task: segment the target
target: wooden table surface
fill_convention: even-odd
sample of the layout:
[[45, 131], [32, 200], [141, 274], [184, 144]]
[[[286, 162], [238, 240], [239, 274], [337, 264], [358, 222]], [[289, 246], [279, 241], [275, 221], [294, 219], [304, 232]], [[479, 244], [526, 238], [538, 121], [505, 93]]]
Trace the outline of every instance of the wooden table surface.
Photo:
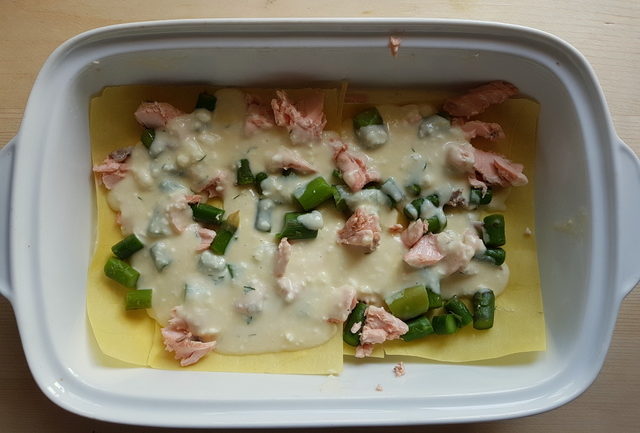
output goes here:
[[[583, 53], [594, 67], [603, 88], [620, 137], [638, 153], [640, 146], [640, 0], [561, 0], [497, 1], [461, 0], [439, 1], [402, 0], [389, 1], [367, 0], [298, 0], [191, 1], [179, 0], [135, 1], [131, 0], [91, 1], [1, 0], [0, 6], [0, 147], [16, 134], [31, 87], [42, 64], [53, 49], [65, 40], [83, 31], [102, 26], [125, 22], [177, 18], [223, 17], [415, 17], [473, 19], [499, 21], [533, 27], [555, 34], [572, 44]], [[605, 364], [595, 383], [576, 400], [556, 410], [526, 418], [471, 425], [428, 427], [429, 432], [546, 432], [551, 431], [582, 432], [628, 432], [640, 430], [640, 371], [638, 367], [640, 328], [636, 322], [640, 317], [640, 291], [636, 288], [623, 303]], [[37, 387], [27, 367], [11, 306], [3, 297], [0, 304], [0, 432], [155, 432], [167, 430], [141, 427], [128, 427], [86, 419], [60, 409], [46, 398]], [[408, 432], [424, 431], [427, 427], [402, 428]], [[373, 428], [366, 431], [381, 432], [395, 429]], [[365, 431], [363, 427], [343, 431]]]

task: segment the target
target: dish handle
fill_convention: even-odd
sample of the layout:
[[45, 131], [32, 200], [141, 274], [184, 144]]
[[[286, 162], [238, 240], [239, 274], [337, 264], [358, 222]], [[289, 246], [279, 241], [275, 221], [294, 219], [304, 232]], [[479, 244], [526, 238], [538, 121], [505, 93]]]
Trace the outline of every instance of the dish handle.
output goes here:
[[10, 287], [10, 269], [9, 240], [9, 218], [11, 206], [11, 190], [13, 166], [15, 148], [17, 141], [17, 135], [7, 143], [4, 147], [0, 148], [0, 293], [12, 302], [12, 291]]
[[618, 257], [618, 273], [620, 277], [618, 290], [621, 301], [635, 286], [640, 280], [640, 232], [640, 161], [634, 151], [619, 138], [617, 138], [617, 154], [619, 175], [618, 180], [618, 225], [617, 229], [619, 242]]

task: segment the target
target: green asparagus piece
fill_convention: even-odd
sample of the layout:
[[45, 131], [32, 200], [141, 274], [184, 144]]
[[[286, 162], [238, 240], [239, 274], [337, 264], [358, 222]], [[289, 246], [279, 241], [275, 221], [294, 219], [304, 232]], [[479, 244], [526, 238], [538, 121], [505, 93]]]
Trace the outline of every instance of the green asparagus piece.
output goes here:
[[335, 205], [338, 210], [342, 212], [348, 212], [349, 208], [347, 204], [346, 199], [348, 197], [349, 193], [346, 187], [342, 185], [332, 185], [332, 193]]
[[472, 205], [485, 205], [490, 203], [492, 199], [492, 192], [491, 188], [487, 188], [485, 193], [482, 192], [482, 188], [471, 188], [469, 202]]
[[443, 335], [456, 333], [458, 329], [456, 314], [445, 314], [443, 315], [437, 315], [432, 318], [432, 324], [435, 334]]
[[341, 171], [338, 169], [334, 169], [332, 172], [332, 178], [336, 180], [335, 181], [342, 183], [344, 182]]
[[402, 201], [405, 196], [401, 188], [399, 187], [394, 178], [389, 178], [381, 185], [381, 190], [392, 200], [392, 204], [398, 203]]
[[408, 332], [400, 337], [405, 341], [410, 341], [421, 338], [425, 337], [435, 332], [433, 327], [431, 323], [427, 317], [421, 316], [407, 322], [408, 328]]
[[159, 241], [152, 245], [149, 250], [152, 260], [157, 271], [161, 272], [168, 266], [173, 262], [173, 256], [170, 248], [168, 244], [163, 241]]
[[440, 205], [440, 198], [438, 194], [436, 193], [434, 193], [427, 196], [426, 195], [426, 199], [430, 201], [435, 207], [439, 207]]
[[229, 243], [233, 237], [239, 225], [239, 211], [236, 211], [228, 216], [226, 220], [222, 222], [220, 228], [216, 231], [216, 235], [210, 246], [210, 250], [215, 254], [220, 255], [224, 255], [225, 252]]
[[426, 138], [450, 128], [450, 123], [448, 119], [442, 116], [438, 115], [432, 115], [423, 119], [418, 128], [418, 138]]
[[492, 290], [487, 289], [482, 291], [476, 292], [473, 297], [474, 314], [473, 319], [473, 325], [474, 329], [483, 330], [493, 327], [495, 306], [495, 296]]
[[425, 200], [429, 200], [435, 207], [439, 207], [440, 203], [440, 199], [438, 194], [434, 193], [429, 195], [425, 197], [420, 197], [415, 199], [410, 203], [406, 205], [403, 211], [405, 215], [408, 219], [412, 220], [416, 220], [420, 215], [422, 206]]
[[104, 274], [108, 277], [128, 288], [135, 288], [140, 275], [139, 272], [132, 267], [127, 263], [115, 257], [110, 257], [107, 261], [104, 267]]
[[153, 142], [155, 138], [155, 130], [150, 128], [148, 128], [143, 131], [141, 135], [141, 142], [148, 150]]
[[421, 192], [421, 186], [417, 184], [411, 184], [406, 187], [408, 192], [412, 195], [414, 196], [418, 196]]
[[212, 224], [216, 225], [221, 223], [225, 212], [225, 210], [207, 204], [201, 203], [191, 205], [194, 220], [206, 224]]
[[268, 176], [268, 174], [264, 172], [258, 172], [254, 177], [254, 182], [257, 190], [261, 195], [262, 193], [261, 181], [265, 180]]
[[250, 163], [249, 163], [248, 159], [241, 159], [236, 171], [236, 184], [240, 186], [250, 185], [254, 184], [255, 179], [250, 167]]
[[404, 207], [403, 211], [406, 217], [410, 220], [415, 220], [419, 218], [420, 214], [421, 206], [425, 198], [418, 198], [409, 203]]
[[472, 322], [473, 318], [471, 313], [466, 306], [457, 296], [453, 296], [452, 298], [448, 299], [445, 303], [444, 307], [447, 312], [455, 314], [458, 318], [459, 327], [463, 327], [467, 325]]
[[136, 252], [140, 250], [144, 247], [141, 241], [133, 234], [131, 234], [112, 246], [111, 250], [119, 259], [124, 260], [128, 258]]
[[483, 240], [486, 246], [491, 248], [503, 246], [506, 242], [505, 229], [505, 223], [503, 215], [499, 214], [493, 214], [485, 217], [483, 221]]
[[125, 310], [146, 309], [152, 307], [152, 289], [141, 289], [139, 290], [131, 290], [126, 293], [125, 302]]
[[312, 180], [304, 187], [294, 192], [294, 196], [302, 208], [307, 211], [314, 209], [326, 200], [332, 196], [332, 190], [331, 185], [329, 185], [323, 177], [319, 176]]
[[236, 171], [236, 184], [240, 186], [249, 185], [254, 184], [255, 179], [250, 167], [250, 163], [249, 163], [248, 159], [241, 159]]
[[429, 307], [429, 298], [425, 286], [421, 285], [406, 288], [397, 292], [393, 293], [385, 298], [385, 301], [391, 313], [395, 316], [403, 320], [414, 318], [428, 311]]
[[506, 256], [506, 251], [503, 249], [498, 247], [496, 248], [487, 248], [485, 252], [477, 256], [478, 259], [486, 261], [498, 266], [502, 265], [504, 263]]
[[364, 324], [366, 308], [367, 310], [368, 305], [362, 302], [358, 302], [357, 304], [351, 312], [348, 317], [344, 324], [343, 331], [343, 338], [344, 342], [352, 346], [358, 346], [360, 343], [360, 337], [362, 325], [358, 331], [354, 332], [351, 331], [352, 327], [357, 323]]
[[442, 224], [439, 218], [439, 217], [434, 215], [426, 220], [426, 221], [428, 225], [428, 232], [436, 234], [441, 232], [446, 226], [446, 221], [445, 219], [445, 224]]
[[441, 308], [443, 305], [443, 300], [440, 294], [436, 293], [429, 288], [427, 288], [427, 291], [429, 299], [429, 309]]
[[372, 125], [379, 125], [383, 124], [383, 120], [380, 114], [376, 108], [371, 108], [357, 114], [353, 119], [353, 126], [354, 130], [358, 130], [362, 127]]
[[285, 237], [289, 239], [312, 239], [317, 237], [318, 231], [316, 230], [311, 230], [305, 227], [298, 219], [299, 216], [305, 214], [298, 212], [289, 212], [284, 215], [283, 227], [280, 233], [276, 235], [277, 240]]
[[195, 109], [203, 108], [210, 111], [214, 111], [216, 107], [217, 99], [214, 95], [209, 94], [205, 92], [201, 92], [198, 96], [196, 104]]
[[275, 203], [270, 199], [266, 198], [258, 199], [256, 216], [254, 226], [258, 231], [266, 232], [270, 232], [272, 227], [272, 213]]

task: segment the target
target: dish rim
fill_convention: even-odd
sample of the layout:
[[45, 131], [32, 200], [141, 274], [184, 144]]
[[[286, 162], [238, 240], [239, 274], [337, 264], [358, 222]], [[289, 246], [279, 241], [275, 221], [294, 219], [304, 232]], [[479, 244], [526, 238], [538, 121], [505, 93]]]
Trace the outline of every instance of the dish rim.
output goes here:
[[[581, 54], [570, 45], [558, 38], [545, 32], [517, 25], [471, 20], [421, 19], [408, 18], [398, 19], [376, 18], [314, 18], [304, 19], [288, 18], [278, 19], [258, 18], [244, 19], [197, 19], [158, 21], [118, 24], [87, 31], [70, 39], [58, 47], [46, 61], [34, 85], [24, 117], [29, 118], [30, 108], [35, 98], [34, 94], [50, 72], [56, 60], [79, 45], [92, 42], [111, 34], [116, 37], [131, 31], [158, 30], [157, 34], [168, 34], [173, 26], [178, 29], [206, 25], [237, 26], [264, 26], [258, 32], [268, 32], [273, 30], [266, 27], [295, 26], [297, 31], [304, 32], [305, 25], [331, 25], [338, 26], [346, 24], [357, 26], [364, 25], [382, 26], [376, 30], [368, 30], [379, 35], [389, 34], [389, 27], [410, 25], [415, 26], [428, 26], [439, 25], [483, 28], [490, 35], [492, 29], [527, 34], [541, 38], [563, 49], [580, 61], [589, 79], [595, 83], [599, 93], [599, 101], [594, 101], [603, 106], [606, 116], [604, 121], [612, 138], [612, 147], [615, 143], [614, 129], [603, 96], [592, 69]], [[104, 412], [102, 414], [80, 410], [66, 400], [52, 394], [48, 383], [41, 382], [40, 370], [36, 368], [32, 350], [25, 344], [25, 352], [34, 377], [45, 394], [55, 402], [66, 409], [83, 415], [105, 420], [147, 425], [172, 426], [172, 424], [140, 422], [127, 418], [117, 418]], [[592, 377], [586, 379], [570, 393], [566, 394], [553, 405], [514, 412], [505, 415], [497, 413], [484, 417], [455, 418], [444, 422], [466, 422], [508, 418], [533, 414], [548, 410], [570, 401], [586, 389], [595, 378], [604, 360], [604, 353], [595, 365]], [[13, 291], [8, 295], [14, 306], [22, 340], [27, 341], [29, 334], [26, 330], [28, 318], [24, 309], [21, 292]], [[331, 420], [325, 419], [308, 424], [297, 422], [289, 423], [282, 418], [279, 422], [263, 423], [262, 427], [293, 426], [336, 426]], [[416, 423], [415, 421], [403, 421], [399, 418], [383, 420], [368, 423], [358, 419], [351, 423], [341, 421], [339, 425], [403, 424]], [[189, 426], [229, 426], [229, 424], [217, 424], [185, 424]], [[14, 161], [19, 161], [21, 152], [21, 147], [16, 145]], [[12, 243], [12, 258], [19, 254], [17, 243]], [[246, 424], [233, 424], [234, 427], [257, 425], [245, 420]], [[346, 33], [359, 33], [354, 29], [342, 30]], [[206, 29], [202, 28], [193, 33], [206, 33]], [[17, 220], [17, 213], [11, 215], [13, 221]], [[623, 289], [620, 301], [628, 289]], [[64, 365], [56, 365], [60, 369], [64, 369]], [[433, 422], [428, 419], [421, 422]]]

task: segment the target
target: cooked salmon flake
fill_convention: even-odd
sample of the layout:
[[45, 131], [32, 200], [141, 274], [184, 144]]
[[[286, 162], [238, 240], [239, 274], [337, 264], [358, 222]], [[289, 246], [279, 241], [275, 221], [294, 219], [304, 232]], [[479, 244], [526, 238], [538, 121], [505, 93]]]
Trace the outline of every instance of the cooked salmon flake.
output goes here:
[[400, 37], [396, 36], [390, 36], [389, 39], [388, 46], [393, 57], [396, 57], [398, 54], [400, 46], [402, 41]]
[[405, 370], [405, 366], [403, 362], [399, 362], [394, 366], [393, 371], [395, 376], [398, 377], [404, 376], [406, 372]]
[[512, 84], [504, 81], [496, 81], [474, 88], [464, 94], [447, 99], [443, 105], [443, 109], [452, 116], [468, 118], [479, 114], [483, 112], [491, 105], [501, 103], [518, 93], [518, 88]]

